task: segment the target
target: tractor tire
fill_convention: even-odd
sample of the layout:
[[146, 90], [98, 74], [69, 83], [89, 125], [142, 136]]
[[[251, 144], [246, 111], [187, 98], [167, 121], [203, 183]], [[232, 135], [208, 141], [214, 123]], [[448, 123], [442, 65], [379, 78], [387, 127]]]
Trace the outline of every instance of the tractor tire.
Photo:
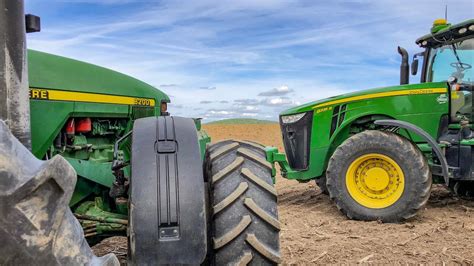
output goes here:
[[325, 195], [329, 195], [326, 182], [327, 182], [327, 179], [325, 175], [324, 175], [320, 177], [315, 179], [315, 182], [317, 186], [318, 186], [321, 191], [321, 193]]
[[211, 215], [211, 242], [212, 252], [210, 260], [214, 265], [244, 265], [248, 264], [259, 265], [273, 265], [281, 262], [279, 242], [280, 223], [278, 219], [277, 206], [277, 195], [271, 175], [272, 166], [266, 159], [264, 147], [254, 142], [227, 140], [209, 146], [206, 155], [206, 166], [208, 179], [211, 185], [210, 191]]
[[467, 199], [471, 200], [474, 199], [474, 181], [451, 181], [452, 185], [450, 183], [450, 187], [453, 193], [457, 196], [463, 199]]
[[419, 149], [410, 141], [395, 133], [373, 130], [368, 130], [350, 137], [339, 146], [330, 159], [327, 171], [327, 185], [330, 196], [335, 202], [339, 210], [343, 212], [348, 218], [358, 220], [379, 220], [383, 222], [399, 222], [412, 217], [427, 203], [430, 194], [432, 182], [431, 173], [426, 159]]
[[68, 205], [74, 190], [76, 179], [76, 173], [66, 160], [60, 156], [56, 156], [47, 161], [40, 161], [24, 147], [10, 132], [2, 120], [0, 123], [0, 238], [2, 242], [0, 249], [0, 265], [119, 265], [119, 261], [112, 253], [100, 258], [96, 257], [85, 240], [82, 228], [71, 211]]

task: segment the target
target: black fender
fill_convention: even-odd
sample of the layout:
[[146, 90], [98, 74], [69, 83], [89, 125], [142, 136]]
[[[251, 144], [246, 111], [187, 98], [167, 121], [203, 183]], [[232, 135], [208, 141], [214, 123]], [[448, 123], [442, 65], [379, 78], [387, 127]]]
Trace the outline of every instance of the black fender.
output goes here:
[[199, 264], [204, 261], [207, 251], [207, 218], [205, 194], [207, 190], [204, 182], [202, 165], [196, 128], [192, 119], [179, 117], [164, 116], [138, 119], [134, 123], [132, 139], [131, 169], [129, 217], [129, 244], [130, 262], [134, 265], [183, 264]]
[[402, 128], [413, 132], [422, 137], [431, 147], [440, 161], [442, 170], [442, 174], [444, 178], [446, 185], [449, 185], [449, 177], [448, 164], [446, 159], [436, 140], [431, 137], [428, 133], [419, 127], [410, 123], [405, 121], [395, 120], [377, 120], [374, 122], [376, 125], [391, 126]]

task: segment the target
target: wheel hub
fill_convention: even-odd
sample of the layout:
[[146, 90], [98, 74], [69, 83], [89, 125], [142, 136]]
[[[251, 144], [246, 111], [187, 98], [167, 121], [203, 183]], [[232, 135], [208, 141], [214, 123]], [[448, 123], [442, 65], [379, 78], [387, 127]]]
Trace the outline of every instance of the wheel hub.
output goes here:
[[404, 177], [403, 172], [398, 164], [392, 159], [385, 155], [376, 153], [363, 155], [354, 160], [349, 167], [346, 174], [346, 186], [351, 197], [358, 203], [369, 208], [385, 208], [395, 203], [402, 195], [404, 188]]
[[365, 176], [364, 180], [368, 188], [374, 191], [381, 191], [385, 189], [389, 184], [390, 177], [386, 170], [380, 167], [373, 167], [375, 168], [371, 168], [365, 172]]

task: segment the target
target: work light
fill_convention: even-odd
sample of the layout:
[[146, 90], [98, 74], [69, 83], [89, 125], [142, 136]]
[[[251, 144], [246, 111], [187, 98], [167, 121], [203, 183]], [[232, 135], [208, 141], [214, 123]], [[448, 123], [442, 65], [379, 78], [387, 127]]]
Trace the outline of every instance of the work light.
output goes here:
[[285, 124], [294, 123], [298, 121], [306, 115], [306, 113], [301, 113], [297, 114], [284, 116], [281, 117], [282, 122]]

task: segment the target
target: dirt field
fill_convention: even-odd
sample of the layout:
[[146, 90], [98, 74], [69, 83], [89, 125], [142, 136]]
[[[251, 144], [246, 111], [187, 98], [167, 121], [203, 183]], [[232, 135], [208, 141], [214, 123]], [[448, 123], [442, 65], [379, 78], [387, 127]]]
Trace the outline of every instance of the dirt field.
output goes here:
[[[366, 222], [352, 221], [345, 218], [330, 201], [328, 196], [321, 194], [313, 182], [307, 183], [300, 183], [284, 179], [277, 176], [277, 186], [279, 197], [279, 215], [282, 222], [281, 241], [281, 247], [284, 264], [309, 264], [348, 263], [401, 264], [413, 263], [432, 264], [474, 264], [474, 202], [460, 200], [453, 197], [443, 187], [435, 186], [427, 208], [409, 222], [401, 224], [384, 224], [376, 222]], [[266, 145], [276, 146], [282, 151], [281, 136], [278, 125], [260, 125], [205, 125], [204, 128], [215, 141], [232, 138], [253, 140]]]
[[[286, 180], [278, 176], [277, 183], [279, 198], [279, 215], [282, 222], [281, 247], [284, 264], [351, 264], [362, 263], [385, 264], [451, 264], [474, 265], [474, 202], [461, 200], [453, 197], [442, 186], [435, 186], [427, 208], [419, 213], [414, 219], [402, 224], [384, 224], [376, 222], [362, 222], [349, 220], [339, 212], [326, 195], [321, 194], [313, 182], [307, 183]], [[232, 138], [251, 140], [283, 149], [278, 125], [256, 125], [204, 125], [204, 128], [215, 141]], [[93, 248], [99, 254], [115, 251], [123, 259], [126, 252], [126, 238], [111, 238]]]

